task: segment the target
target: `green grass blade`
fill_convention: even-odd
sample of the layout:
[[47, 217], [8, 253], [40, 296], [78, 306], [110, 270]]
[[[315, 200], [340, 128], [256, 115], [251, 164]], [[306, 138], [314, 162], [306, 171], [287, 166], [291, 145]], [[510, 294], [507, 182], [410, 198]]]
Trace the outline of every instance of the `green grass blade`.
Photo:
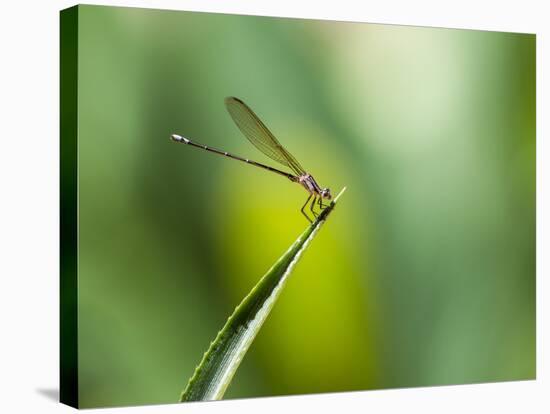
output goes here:
[[345, 187], [334, 199], [330, 205], [320, 213], [318, 217], [301, 235], [286, 252], [259, 281], [236, 308], [207, 350], [182, 394], [180, 401], [218, 400], [222, 398], [244, 356], [268, 315], [279, 295], [287, 279], [301, 255], [315, 236], [320, 227], [326, 220], [340, 196], [345, 191]]

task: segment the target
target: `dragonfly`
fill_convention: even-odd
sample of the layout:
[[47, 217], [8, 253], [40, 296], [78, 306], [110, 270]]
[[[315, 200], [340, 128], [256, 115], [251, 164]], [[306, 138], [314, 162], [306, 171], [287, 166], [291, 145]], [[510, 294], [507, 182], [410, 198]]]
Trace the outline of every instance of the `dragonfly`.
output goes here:
[[314, 218], [320, 214], [315, 211], [316, 204], [322, 211], [327, 205], [323, 204], [323, 200], [331, 200], [332, 196], [329, 188], [323, 188], [319, 185], [311, 174], [307, 173], [296, 159], [275, 137], [248, 105], [238, 98], [234, 97], [227, 97], [224, 101], [227, 110], [236, 125], [245, 137], [259, 150], [269, 158], [290, 169], [292, 173], [275, 168], [268, 165], [235, 155], [194, 141], [178, 134], [171, 134], [172, 141], [185, 144], [252, 165], [278, 174], [302, 186], [309, 194], [307, 199], [300, 211], [311, 224], [313, 221], [304, 209], [309, 205]]

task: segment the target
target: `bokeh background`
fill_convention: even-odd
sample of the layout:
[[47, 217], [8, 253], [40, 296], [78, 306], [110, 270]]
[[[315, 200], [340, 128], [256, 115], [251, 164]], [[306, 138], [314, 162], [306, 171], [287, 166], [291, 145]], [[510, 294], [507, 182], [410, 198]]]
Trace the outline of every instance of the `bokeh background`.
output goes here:
[[535, 378], [535, 35], [105, 7], [79, 6], [79, 279], [79, 392], [82, 407], [176, 402], [204, 351], [240, 300], [307, 225], [299, 210], [307, 195], [301, 188], [276, 175], [169, 141], [172, 132], [237, 154], [272, 164], [242, 137], [225, 110], [222, 99], [233, 94], [247, 102], [317, 180], [334, 191], [349, 187], [338, 207], [302, 259], [228, 389], [225, 398], [235, 398], [527, 379]]

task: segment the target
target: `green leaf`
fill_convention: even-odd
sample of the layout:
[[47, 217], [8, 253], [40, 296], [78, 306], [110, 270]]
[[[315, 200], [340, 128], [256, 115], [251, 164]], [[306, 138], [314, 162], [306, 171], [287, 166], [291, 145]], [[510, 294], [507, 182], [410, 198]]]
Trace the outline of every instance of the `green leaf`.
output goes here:
[[345, 190], [345, 187], [334, 199], [329, 206], [322, 211], [317, 218], [290, 247], [287, 251], [260, 280], [236, 308], [207, 350], [182, 394], [180, 401], [218, 400], [222, 398], [244, 356], [260, 329], [281, 292], [289, 276], [301, 255], [305, 250], [333, 209], [338, 199]]

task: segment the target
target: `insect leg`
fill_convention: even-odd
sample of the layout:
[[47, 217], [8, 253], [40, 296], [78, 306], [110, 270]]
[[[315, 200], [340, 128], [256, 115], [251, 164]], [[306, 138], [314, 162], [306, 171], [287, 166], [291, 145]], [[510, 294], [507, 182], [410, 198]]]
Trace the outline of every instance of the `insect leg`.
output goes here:
[[311, 203], [310, 208], [311, 211], [316, 218], [318, 215], [314, 210], [315, 203], [317, 200], [317, 196], [314, 196], [314, 197]]
[[319, 197], [318, 199], [318, 203], [321, 210], [324, 210], [327, 206], [322, 203], [322, 197]]
[[312, 221], [307, 215], [304, 211], [304, 210], [313, 194], [310, 193], [306, 201], [300, 211], [302, 212], [302, 213], [307, 219], [311, 224], [312, 222]]

